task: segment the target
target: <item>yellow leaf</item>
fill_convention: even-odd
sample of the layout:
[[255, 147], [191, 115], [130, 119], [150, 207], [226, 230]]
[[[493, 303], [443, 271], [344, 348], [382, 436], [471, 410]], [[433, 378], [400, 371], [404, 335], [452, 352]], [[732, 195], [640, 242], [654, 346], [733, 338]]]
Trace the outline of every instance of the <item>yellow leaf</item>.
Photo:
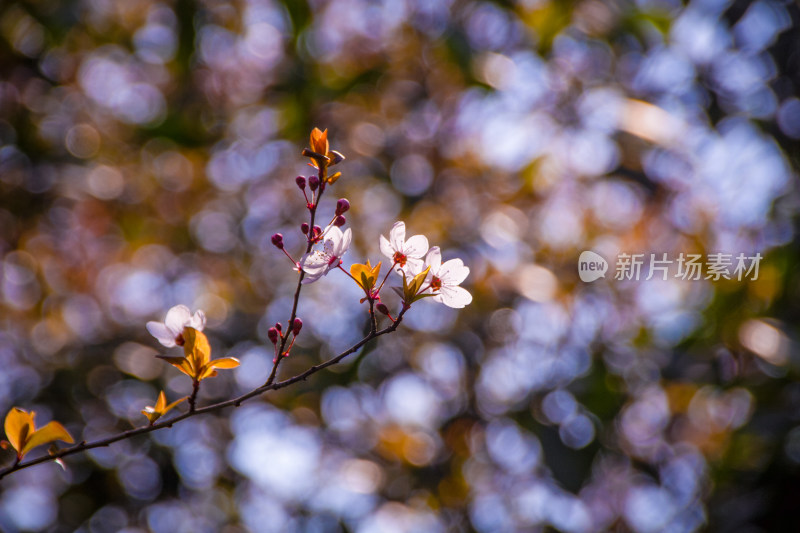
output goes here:
[[147, 406], [140, 412], [147, 417], [151, 424], [152, 424], [162, 416], [168, 412], [177, 405], [186, 400], [189, 397], [184, 397], [167, 405], [165, 391], [160, 391], [155, 407]]
[[192, 361], [184, 357], [171, 357], [167, 356], [157, 355], [156, 357], [160, 359], [164, 360], [171, 364], [177, 368], [182, 372], [190, 377], [194, 378], [196, 373], [192, 364]]
[[353, 264], [350, 269], [350, 273], [359, 285], [369, 295], [370, 291], [375, 287], [382, 263], [380, 262], [373, 268], [369, 260], [367, 260], [366, 264]]
[[216, 377], [217, 373], [213, 366], [209, 365], [202, 370], [197, 377], [197, 382], [207, 378], [212, 377]]
[[327, 130], [321, 131], [315, 127], [312, 131], [310, 135], [310, 146], [311, 150], [319, 154], [323, 155], [327, 155], [329, 149], [329, 145], [327, 137]]
[[188, 399], [188, 396], [179, 399], [167, 405], [164, 409], [162, 414], [165, 414], [178, 405], [184, 401]]
[[328, 177], [326, 181], [330, 184], [334, 184], [341, 176], [341, 172], [336, 172], [336, 173]]
[[150, 406], [146, 406], [144, 410], [141, 411], [142, 414], [147, 417], [148, 421], [152, 424], [162, 415], [154, 409], [154, 408]]
[[231, 357], [227, 357], [216, 359], [211, 361], [210, 364], [213, 368], [222, 369], [230, 369], [238, 367], [240, 363], [238, 359]]
[[163, 390], [159, 393], [159, 395], [155, 406], [155, 410], [160, 413], [163, 413], [166, 406], [166, 396]]
[[209, 362], [211, 353], [211, 348], [207, 338], [202, 332], [188, 326], [184, 328], [183, 336], [185, 340], [184, 349], [186, 358], [191, 361], [192, 367], [196, 370], [203, 368]]
[[29, 435], [34, 429], [34, 423], [33, 418], [36, 413], [29, 413], [14, 406], [6, 416], [4, 427], [8, 441], [15, 450], [20, 454]]
[[64, 426], [55, 421], [51, 421], [43, 427], [33, 432], [33, 433], [20, 451], [23, 455], [35, 447], [40, 445], [59, 440], [72, 444], [74, 440]]

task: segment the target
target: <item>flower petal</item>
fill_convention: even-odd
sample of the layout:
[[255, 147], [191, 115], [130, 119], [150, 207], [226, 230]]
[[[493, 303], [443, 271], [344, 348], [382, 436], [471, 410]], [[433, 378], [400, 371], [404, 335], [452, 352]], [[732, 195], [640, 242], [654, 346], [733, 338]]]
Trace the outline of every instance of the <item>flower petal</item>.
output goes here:
[[151, 321], [146, 324], [146, 328], [151, 335], [157, 339], [160, 343], [166, 347], [174, 347], [176, 344], [175, 340], [176, 336], [162, 323]]
[[326, 269], [330, 260], [331, 256], [319, 251], [316, 251], [311, 253], [304, 255], [300, 262], [301, 268], [308, 274], [313, 274], [319, 271]]
[[388, 239], [387, 240], [382, 234], [380, 237], [380, 249], [381, 253], [391, 259], [393, 259], [395, 251], [392, 246]]
[[425, 265], [431, 267], [431, 272], [438, 277], [441, 265], [441, 252], [439, 246], [433, 246], [428, 252], [425, 258]]
[[335, 255], [340, 258], [347, 252], [351, 243], [352, 239], [352, 231], [349, 227], [343, 234], [342, 238], [339, 242], [335, 249]]
[[181, 304], [173, 307], [169, 310], [166, 316], [165, 323], [166, 327], [174, 334], [173, 337], [177, 336], [178, 334], [182, 333], [184, 327], [191, 322], [191, 312], [187, 306]]
[[428, 251], [429, 245], [427, 238], [423, 235], [415, 235], [407, 240], [404, 245], [403, 252], [404, 250], [405, 255], [419, 258], [423, 258]]
[[390, 232], [390, 241], [392, 246], [394, 250], [399, 251], [403, 250], [405, 239], [406, 230], [404, 222], [398, 220], [393, 226]]
[[407, 276], [412, 278], [417, 275], [421, 272], [426, 268], [422, 259], [411, 257], [410, 256], [406, 258], [406, 264], [402, 268], [398, 266], [397, 271], [402, 273], [404, 272]]
[[199, 331], [203, 330], [206, 324], [206, 318], [205, 313], [201, 310], [197, 310], [188, 325]]
[[434, 299], [452, 308], [462, 308], [472, 302], [472, 296], [467, 290], [457, 286], [443, 286], [440, 292]]
[[445, 285], [454, 286], [458, 285], [464, 281], [470, 272], [470, 269], [464, 265], [461, 259], [456, 258], [448, 261], [443, 264], [439, 270], [439, 277]]

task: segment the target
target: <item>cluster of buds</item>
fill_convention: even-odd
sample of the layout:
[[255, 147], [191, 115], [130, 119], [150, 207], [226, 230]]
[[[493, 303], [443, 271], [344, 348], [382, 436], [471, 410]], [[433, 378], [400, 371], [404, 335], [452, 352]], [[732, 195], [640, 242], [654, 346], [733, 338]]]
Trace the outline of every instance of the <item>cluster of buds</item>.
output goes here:
[[[282, 330], [282, 324], [278, 322], [268, 330], [267, 335], [268, 338], [275, 348], [275, 356], [272, 362], [276, 362], [278, 358], [278, 351], [282, 343], [284, 343], [284, 336]], [[291, 326], [286, 334], [287, 339], [291, 333], [292, 338], [291, 342], [287, 348], [280, 354], [284, 357], [288, 356], [293, 345], [303, 326], [302, 318], [296, 317], [291, 322]]]

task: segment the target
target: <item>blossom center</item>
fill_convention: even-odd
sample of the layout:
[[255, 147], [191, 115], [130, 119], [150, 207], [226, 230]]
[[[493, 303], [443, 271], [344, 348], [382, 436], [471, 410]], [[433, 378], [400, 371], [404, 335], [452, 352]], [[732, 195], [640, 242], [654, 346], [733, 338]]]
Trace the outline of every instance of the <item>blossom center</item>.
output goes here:
[[400, 267], [405, 266], [405, 265], [407, 261], [407, 257], [403, 253], [398, 251], [394, 253], [393, 259], [396, 264], [402, 266]]
[[181, 346], [182, 346], [185, 344], [185, 340], [182, 333], [180, 333], [176, 336], [175, 341], [176, 345]]
[[335, 264], [334, 263], [338, 260], [338, 257], [334, 255], [332, 255], [327, 264], [330, 266]]
[[435, 276], [432, 279], [431, 284], [431, 288], [434, 292], [440, 290], [442, 286], [442, 282], [440, 278], [439, 278]]

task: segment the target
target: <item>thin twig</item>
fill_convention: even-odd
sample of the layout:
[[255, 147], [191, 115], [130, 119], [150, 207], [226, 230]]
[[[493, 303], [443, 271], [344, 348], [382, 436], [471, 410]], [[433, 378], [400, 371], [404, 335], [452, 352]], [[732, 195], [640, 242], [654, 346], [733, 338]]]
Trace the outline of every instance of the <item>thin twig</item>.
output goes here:
[[[274, 381], [277, 375], [277, 371], [283, 356], [285, 347], [292, 329], [293, 323], [297, 315], [300, 294], [305, 273], [300, 266], [297, 284], [293, 299], [292, 309], [285, 333], [281, 333], [280, 344], [271, 371], [267, 380], [265, 386], [271, 385]], [[319, 173], [320, 185], [313, 206], [309, 209], [310, 213], [309, 226], [309, 233], [313, 232], [317, 208], [324, 189], [324, 166], [320, 164]], [[310, 253], [314, 243], [309, 237], [305, 254]]]
[[406, 309], [403, 309], [392, 324], [378, 331], [371, 330], [369, 334], [352, 346], [334, 357], [322, 363], [313, 366], [301, 373], [283, 381], [266, 384], [238, 397], [204, 407], [194, 409], [173, 418], [154, 424], [135, 428], [100, 440], [89, 442], [83, 441], [74, 446], [34, 459], [22, 462], [18, 459], [10, 466], [0, 471], [0, 479], [11, 473], [42, 463], [53, 461], [71, 455], [100, 447], [105, 447], [116, 442], [172, 426], [177, 423], [194, 416], [212, 412], [228, 407], [237, 407], [247, 401], [268, 391], [281, 389], [304, 380], [323, 369], [336, 364], [349, 355], [357, 351], [369, 341], [380, 336], [393, 332], [398, 328]]
[[193, 388], [192, 393], [188, 400], [188, 402], [190, 407], [189, 411], [191, 412], [195, 411], [196, 405], [196, 400], [199, 389], [200, 381], [194, 378], [193, 383]]

